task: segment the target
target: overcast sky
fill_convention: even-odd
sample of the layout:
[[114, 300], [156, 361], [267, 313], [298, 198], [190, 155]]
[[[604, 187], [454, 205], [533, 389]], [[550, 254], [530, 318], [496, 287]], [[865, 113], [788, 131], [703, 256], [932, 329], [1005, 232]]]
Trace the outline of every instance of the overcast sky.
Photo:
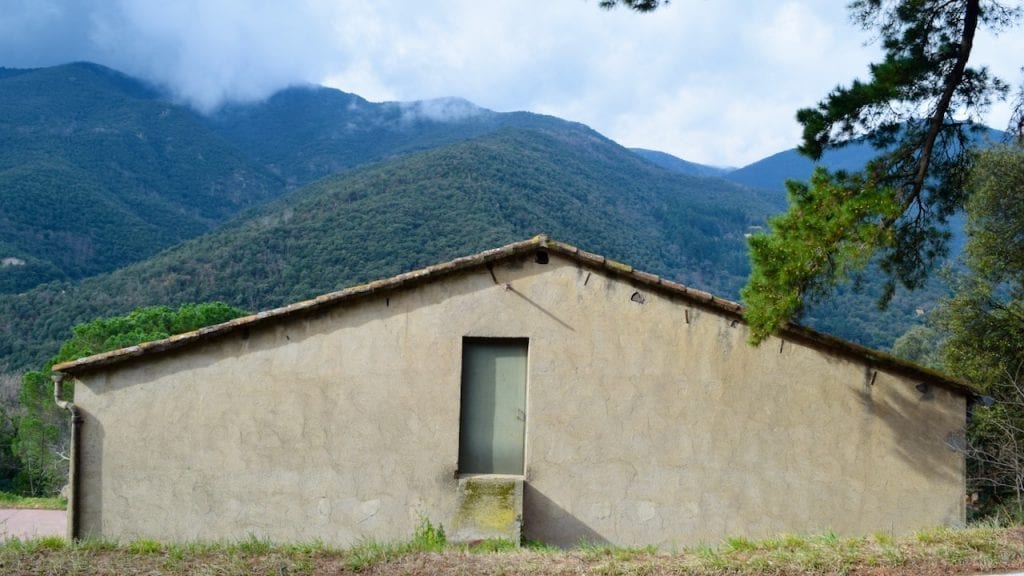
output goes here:
[[[599, 10], [595, 0], [187, 0], [0, 0], [0, 67], [35, 67], [89, 59], [159, 83], [200, 110], [210, 110], [226, 99], [259, 99], [290, 83], [326, 84], [376, 101], [428, 99], [455, 95], [496, 111], [528, 110], [583, 122], [626, 146], [661, 149], [691, 161], [717, 165], [741, 166], [797, 144], [800, 130], [793, 117], [797, 107], [812, 105], [836, 85], [866, 74], [866, 64], [877, 52], [870, 35], [851, 24], [840, 0], [678, 0], [652, 14]], [[971, 62], [984, 63], [1015, 85], [1020, 84], [1024, 37], [1019, 28], [998, 38], [983, 34]], [[1010, 114], [1006, 105], [995, 107], [986, 121], [1003, 129]]]

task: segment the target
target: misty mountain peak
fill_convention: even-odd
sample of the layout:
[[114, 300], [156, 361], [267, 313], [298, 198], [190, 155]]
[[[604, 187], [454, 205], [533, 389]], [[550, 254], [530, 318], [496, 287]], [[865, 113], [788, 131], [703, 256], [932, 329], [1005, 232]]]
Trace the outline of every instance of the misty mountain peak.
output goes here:
[[440, 98], [406, 102], [402, 102], [398, 104], [402, 111], [403, 119], [408, 121], [429, 120], [441, 122], [460, 121], [484, 115], [494, 114], [490, 110], [480, 107], [465, 99], [456, 97], [445, 97]]

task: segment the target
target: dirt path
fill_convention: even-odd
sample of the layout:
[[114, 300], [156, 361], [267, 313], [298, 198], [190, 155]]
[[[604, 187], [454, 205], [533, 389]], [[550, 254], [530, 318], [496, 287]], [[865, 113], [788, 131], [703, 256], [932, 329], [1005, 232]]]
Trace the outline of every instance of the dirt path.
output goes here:
[[66, 512], [62, 510], [1, 509], [0, 510], [0, 540], [5, 540], [9, 538], [16, 538], [23, 539], [46, 536], [65, 536], [67, 527]]

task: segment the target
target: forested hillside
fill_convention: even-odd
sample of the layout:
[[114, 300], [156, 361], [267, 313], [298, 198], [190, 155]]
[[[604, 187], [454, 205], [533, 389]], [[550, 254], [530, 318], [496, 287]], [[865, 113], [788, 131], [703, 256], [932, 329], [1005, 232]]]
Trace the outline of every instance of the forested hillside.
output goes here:
[[329, 88], [308, 86], [283, 89], [264, 102], [228, 105], [208, 119], [209, 125], [259, 163], [268, 167], [294, 187], [370, 162], [393, 158], [400, 155], [442, 146], [492, 132], [503, 127], [536, 128], [555, 128], [572, 124], [558, 118], [528, 113], [497, 113], [474, 105], [464, 100], [452, 98], [425, 101], [372, 103], [356, 95]]
[[34, 365], [52, 354], [74, 324], [99, 316], [121, 313], [143, 305], [220, 300], [255, 311], [523, 239], [540, 232], [669, 277], [735, 298], [748, 272], [744, 234], [782, 206], [763, 201], [746, 188], [723, 181], [676, 174], [653, 165], [585, 127], [564, 123], [549, 129], [502, 129], [494, 134], [404, 157], [322, 180], [255, 210], [220, 230], [171, 249], [147, 261], [77, 283], [53, 283], [22, 294], [0, 296], [0, 362], [15, 370]]
[[209, 230], [246, 207], [263, 202], [283, 191], [283, 182], [245, 157], [239, 150], [208, 128], [189, 110], [163, 101], [152, 89], [120, 73], [93, 64], [73, 64], [43, 69], [0, 73], [0, 262], [0, 293], [21, 291], [48, 280], [75, 279], [114, 269]]
[[213, 229], [244, 210], [314, 180], [362, 165], [461, 141], [507, 127], [555, 127], [572, 125], [560, 119], [527, 113], [494, 113], [457, 98], [405, 103], [372, 103], [354, 95], [322, 87], [300, 87], [285, 89], [265, 101], [228, 105], [207, 118], [177, 103], [151, 86], [97, 64], [78, 63], [33, 70], [0, 69], [0, 293], [20, 292], [47, 281], [79, 279], [115, 269]]
[[[649, 150], [626, 150], [582, 125], [532, 113], [495, 113], [459, 99], [377, 104], [331, 88], [291, 87], [262, 102], [228, 105], [207, 118], [174, 103], [149, 86], [100, 65], [76, 64], [36, 70], [0, 70], [0, 371], [26, 368], [50, 356], [73, 324], [140, 306], [220, 299], [253, 311], [543, 233], [734, 299], [748, 272], [744, 234], [757, 232], [769, 214], [785, 210], [784, 179], [808, 177], [813, 164], [791, 150], [728, 173]], [[844, 288], [830, 303], [808, 311], [805, 320], [810, 325], [869, 346], [886, 348], [947, 290], [936, 281], [927, 291], [897, 294], [889, 311], [876, 310], [877, 292], [859, 293]], [[859, 168], [871, 151], [857, 145], [826, 155], [823, 162], [832, 168]]]

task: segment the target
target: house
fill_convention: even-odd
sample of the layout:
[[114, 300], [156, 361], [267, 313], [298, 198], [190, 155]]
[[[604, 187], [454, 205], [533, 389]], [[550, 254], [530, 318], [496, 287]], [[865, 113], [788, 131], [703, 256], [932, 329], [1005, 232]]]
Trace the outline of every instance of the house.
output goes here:
[[961, 443], [971, 390], [965, 383], [794, 324], [757, 348], [751, 347], [739, 305], [538, 235], [532, 239], [162, 340], [56, 365], [58, 383], [73, 379], [75, 420], [70, 529], [73, 536], [181, 541], [259, 537], [281, 542], [321, 540], [334, 545], [407, 538], [424, 517], [464, 539], [489, 528], [558, 545], [588, 542], [667, 547], [717, 542], [728, 534], [761, 537], [781, 533], [896, 533], [964, 522], [965, 466]]

